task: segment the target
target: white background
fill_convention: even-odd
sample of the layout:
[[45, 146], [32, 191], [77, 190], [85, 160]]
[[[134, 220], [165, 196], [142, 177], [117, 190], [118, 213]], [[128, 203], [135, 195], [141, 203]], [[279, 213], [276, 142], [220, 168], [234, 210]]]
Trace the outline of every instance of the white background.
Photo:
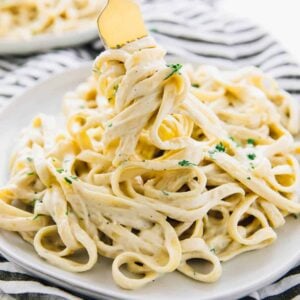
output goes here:
[[235, 15], [247, 17], [256, 22], [268, 30], [277, 40], [281, 41], [282, 45], [293, 55], [298, 62], [300, 62], [300, 0], [221, 0], [216, 3], [226, 11], [234, 13]]

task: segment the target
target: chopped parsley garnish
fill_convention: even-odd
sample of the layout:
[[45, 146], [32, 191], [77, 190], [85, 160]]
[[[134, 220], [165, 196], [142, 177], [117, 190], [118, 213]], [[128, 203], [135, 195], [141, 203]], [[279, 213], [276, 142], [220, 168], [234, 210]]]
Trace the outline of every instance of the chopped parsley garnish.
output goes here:
[[154, 28], [149, 30], [152, 32], [157, 33], [158, 31], [158, 30]]
[[61, 174], [65, 171], [63, 170], [65, 169], [59, 168], [55, 170], [57, 171], [57, 172]]
[[44, 215], [41, 214], [38, 214], [34, 216], [32, 220], [35, 220], [40, 217]]
[[79, 107], [80, 109], [84, 109], [86, 107], [84, 105], [80, 105]]
[[251, 180], [251, 177], [247, 177], [247, 180]]
[[77, 180], [79, 178], [76, 176], [70, 176], [70, 178], [74, 179], [72, 180]]
[[67, 177], [64, 177], [64, 179], [68, 184], [72, 184], [72, 180]]
[[255, 146], [255, 140], [253, 138], [249, 138], [248, 140], [247, 138], [247, 144]]
[[225, 152], [226, 148], [225, 150], [225, 147], [222, 142], [218, 144], [217, 144], [215, 148], [217, 151], [221, 152]]
[[162, 189], [162, 193], [166, 196], [170, 195], [169, 194], [169, 193], [163, 190]]
[[192, 83], [191, 86], [195, 88], [199, 88], [200, 86], [200, 85], [196, 83]]
[[108, 126], [110, 128], [114, 125], [111, 123], [109, 123]]
[[255, 169], [255, 165], [251, 162], [250, 163], [250, 167], [253, 169]]
[[213, 248], [209, 250], [215, 254], [216, 252], [215, 248]]
[[179, 165], [183, 167], [186, 166], [197, 166], [195, 164], [190, 162], [186, 160], [181, 160], [183, 161], [179, 161], [178, 164]]
[[251, 153], [247, 155], [248, 159], [253, 160], [256, 158], [256, 154], [252, 153]]
[[31, 176], [35, 174], [34, 172], [31, 172], [27, 173], [27, 176]]
[[69, 207], [67, 207], [65, 214], [67, 217], [69, 213]]
[[226, 152], [226, 149], [225, 145], [221, 142], [218, 144], [217, 144], [213, 150], [209, 150], [208, 152], [211, 158], [213, 158], [212, 156], [217, 152]]
[[40, 201], [39, 200], [39, 199], [34, 198], [30, 203], [31, 206], [35, 206], [36, 202]]
[[117, 90], [118, 92], [119, 85], [115, 85], [113, 88], [116, 94]]
[[117, 44], [116, 47], [117, 49], [121, 49], [119, 48], [123, 47], [119, 44]]
[[25, 159], [29, 162], [32, 162], [34, 160], [30, 157], [28, 157]]
[[101, 71], [96, 68], [95, 69], [94, 67], [93, 72], [100, 76], [101, 75]]
[[172, 69], [172, 70], [170, 74], [165, 78], [165, 80], [169, 78], [175, 74], [175, 73], [179, 73], [180, 74], [179, 72], [182, 67], [182, 65], [180, 64], [169, 64], [166, 66]]
[[233, 141], [236, 145], [238, 147], [242, 146], [240, 144], [234, 137], [230, 136], [229, 135], [229, 139]]
[[293, 219], [299, 219], [300, 215], [298, 214], [293, 214], [291, 215], [295, 218]]

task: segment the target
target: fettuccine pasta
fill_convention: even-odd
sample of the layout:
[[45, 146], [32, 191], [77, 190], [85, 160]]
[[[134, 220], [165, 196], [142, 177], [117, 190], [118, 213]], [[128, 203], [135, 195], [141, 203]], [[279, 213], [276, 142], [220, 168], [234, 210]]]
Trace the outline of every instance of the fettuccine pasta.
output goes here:
[[[300, 150], [293, 136], [299, 132], [299, 106], [291, 96], [278, 88], [276, 82], [254, 68], [228, 72], [209, 66], [201, 66], [196, 70], [176, 64], [166, 65], [165, 52], [149, 36], [120, 48], [105, 51], [95, 61], [92, 77], [64, 97], [65, 126], [59, 126], [53, 117], [38, 115], [23, 133], [11, 160], [11, 176], [7, 185], [0, 189], [0, 228], [17, 232], [27, 241], [31, 243], [38, 254], [53, 265], [72, 272], [83, 272], [92, 268], [99, 257], [112, 258], [112, 274], [116, 284], [125, 289], [137, 289], [165, 274], [176, 270], [195, 280], [203, 282], [215, 282], [220, 278], [222, 271], [221, 262], [227, 261], [244, 252], [268, 246], [276, 240], [276, 228], [285, 224], [287, 215], [300, 213], [300, 206], [296, 189], [299, 179], [299, 165], [295, 155]], [[205, 260], [211, 265], [209, 271], [194, 263]], [[80, 254], [85, 260], [78, 261], [75, 256]]]
[[2, 0], [0, 3], [0, 37], [9, 38], [19, 38], [28, 39], [33, 36], [45, 33], [55, 33], [57, 34], [76, 29], [90, 27], [95, 25], [95, 21], [105, 2], [101, 0]]

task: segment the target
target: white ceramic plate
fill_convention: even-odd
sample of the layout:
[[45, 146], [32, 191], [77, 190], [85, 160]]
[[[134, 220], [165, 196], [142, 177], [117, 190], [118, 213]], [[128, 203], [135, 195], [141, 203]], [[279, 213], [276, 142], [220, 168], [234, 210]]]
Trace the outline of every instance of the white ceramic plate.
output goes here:
[[[223, 275], [217, 283], [209, 284], [203, 284], [192, 280], [176, 272], [166, 275], [138, 291], [125, 291], [119, 288], [114, 284], [111, 273], [111, 262], [106, 259], [100, 258], [98, 264], [91, 270], [85, 273], [75, 274], [61, 270], [49, 264], [37, 255], [31, 245], [23, 241], [17, 234], [0, 231], [0, 250], [6, 257], [34, 274], [72, 291], [76, 291], [88, 296], [104, 299], [123, 299], [160, 300], [168, 298], [174, 300], [232, 299], [241, 297], [270, 283], [278, 278], [295, 265], [300, 257], [300, 221], [289, 217], [286, 225], [278, 230], [278, 240], [272, 245], [264, 249], [251, 252], [241, 255], [233, 260], [223, 264]], [[33, 116], [41, 112], [51, 114], [58, 115], [61, 108], [61, 101], [65, 92], [72, 90], [91, 73], [91, 63], [77, 69], [68, 71], [54, 77], [38, 85], [15, 99], [0, 115], [1, 144], [0, 149], [0, 183], [2, 184], [6, 181], [8, 176], [7, 167], [9, 154], [21, 128], [28, 125]]]
[[94, 39], [98, 36], [98, 31], [96, 26], [90, 26], [83, 29], [79, 29], [65, 32], [58, 34], [53, 33], [37, 35], [28, 40], [21, 40], [4, 38], [0, 38], [0, 55], [16, 55], [14, 54], [22, 55], [49, 50], [49, 49], [56, 48], [70, 47], [86, 43]]

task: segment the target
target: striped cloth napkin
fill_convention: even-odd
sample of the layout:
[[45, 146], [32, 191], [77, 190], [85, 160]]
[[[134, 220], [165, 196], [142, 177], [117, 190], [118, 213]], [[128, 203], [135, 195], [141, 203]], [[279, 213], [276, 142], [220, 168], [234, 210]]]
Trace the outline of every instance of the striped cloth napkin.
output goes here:
[[[225, 68], [237, 68], [252, 65], [259, 67], [268, 74], [276, 78], [282, 87], [295, 96], [300, 98], [300, 69], [293, 59], [279, 43], [263, 29], [258, 27], [250, 21], [234, 17], [219, 10], [212, 0], [141, 0], [144, 17], [157, 42], [167, 49], [168, 53], [172, 56], [181, 57], [189, 61], [204, 64], [210, 64]], [[104, 48], [98, 40], [80, 47], [54, 50], [25, 57], [0, 57], [0, 108], [9, 102], [12, 97], [51, 75], [76, 66], [85, 61], [94, 59]], [[6, 261], [0, 254], [0, 299], [35, 299], [46, 300], [85, 299], [84, 296], [73, 295], [42, 280], [29, 275], [21, 268], [12, 263]], [[242, 299], [300, 299], [300, 264], [272, 285], [270, 285]]]

